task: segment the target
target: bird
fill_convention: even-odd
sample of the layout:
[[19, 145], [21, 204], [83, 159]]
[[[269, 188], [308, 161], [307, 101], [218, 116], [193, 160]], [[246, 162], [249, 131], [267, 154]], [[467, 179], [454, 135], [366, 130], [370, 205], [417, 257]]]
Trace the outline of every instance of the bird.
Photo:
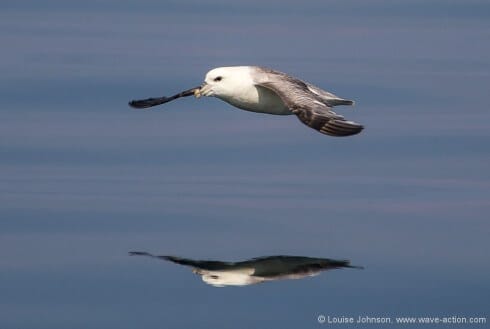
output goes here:
[[364, 129], [363, 125], [347, 120], [342, 116], [333, 111], [333, 107], [340, 105], [354, 105], [354, 101], [342, 98], [304, 81], [273, 69], [257, 66], [231, 66], [214, 68], [208, 72], [202, 85], [184, 91], [169, 97], [158, 97], [130, 101], [129, 105], [134, 108], [143, 109], [166, 103], [175, 99], [193, 95], [197, 98], [204, 96], [216, 97], [242, 110], [277, 115], [295, 115], [304, 124], [323, 134], [331, 136], [349, 136], [358, 134]]
[[337, 260], [325, 258], [315, 258], [299, 256], [289, 256], [283, 255], [258, 257], [243, 261], [237, 262], [230, 262], [211, 260], [196, 260], [172, 256], [158, 256], [147, 252], [135, 251], [130, 251], [129, 256], [145, 256], [170, 261], [177, 264], [192, 267], [192, 271], [196, 274], [200, 275], [204, 282], [215, 287], [236, 286], [244, 286], [283, 279], [301, 279], [306, 277], [315, 276], [326, 270], [341, 268], [350, 268], [363, 269], [363, 267], [350, 265], [350, 261], [346, 260]]

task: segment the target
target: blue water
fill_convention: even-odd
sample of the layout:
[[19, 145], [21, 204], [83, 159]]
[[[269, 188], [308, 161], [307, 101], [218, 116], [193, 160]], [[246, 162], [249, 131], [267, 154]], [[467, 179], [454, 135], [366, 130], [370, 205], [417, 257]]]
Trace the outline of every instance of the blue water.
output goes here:
[[[0, 328], [255, 328], [318, 328], [317, 316], [489, 316], [490, 295], [489, 224], [490, 198], [490, 119], [488, 89], [490, 82], [490, 7], [487, 1], [416, 1], [408, 3], [388, 1], [283, 2], [269, 3], [255, 1], [169, 2], [92, 1], [2, 2], [0, 13], [0, 303]], [[329, 138], [306, 127], [293, 117], [275, 117], [236, 110], [216, 99], [181, 99], [151, 111], [134, 111], [126, 105], [130, 99], [171, 94], [200, 84], [206, 71], [214, 67], [241, 64], [265, 65], [297, 76], [356, 102], [355, 108], [338, 108], [338, 112], [367, 127], [361, 135], [343, 139]], [[334, 270], [310, 279], [278, 282], [239, 288], [215, 288], [207, 285], [187, 269], [167, 262], [127, 256], [130, 250], [208, 259], [238, 260], [265, 255], [283, 254], [349, 259], [366, 270]]]

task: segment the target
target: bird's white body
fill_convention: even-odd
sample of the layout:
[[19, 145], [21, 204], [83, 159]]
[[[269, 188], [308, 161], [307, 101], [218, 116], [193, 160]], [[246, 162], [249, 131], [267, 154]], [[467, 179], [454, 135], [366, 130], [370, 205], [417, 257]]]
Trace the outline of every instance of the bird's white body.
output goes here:
[[300, 279], [313, 276], [320, 274], [321, 270], [306, 271], [302, 273], [286, 273], [270, 277], [257, 276], [253, 267], [241, 268], [229, 270], [213, 271], [198, 269], [194, 269], [193, 272], [200, 275], [205, 283], [218, 287], [233, 286], [243, 286], [277, 280], [284, 279]]
[[242, 269], [229, 270], [217, 271], [211, 271], [199, 269], [200, 270], [194, 270], [195, 273], [201, 275], [203, 281], [208, 284], [212, 285], [216, 287], [233, 286], [244, 286], [252, 284], [260, 283], [264, 281], [262, 278], [253, 276], [254, 269], [250, 268], [246, 268]]
[[[200, 93], [205, 96], [214, 96], [238, 108], [249, 111], [263, 113], [281, 115], [289, 115], [293, 114], [276, 93], [266, 88], [255, 85], [251, 72], [252, 68], [248, 66], [238, 66], [236, 67], [222, 67], [211, 70], [206, 75], [205, 80], [205, 84]], [[219, 81], [214, 80], [220, 77]]]

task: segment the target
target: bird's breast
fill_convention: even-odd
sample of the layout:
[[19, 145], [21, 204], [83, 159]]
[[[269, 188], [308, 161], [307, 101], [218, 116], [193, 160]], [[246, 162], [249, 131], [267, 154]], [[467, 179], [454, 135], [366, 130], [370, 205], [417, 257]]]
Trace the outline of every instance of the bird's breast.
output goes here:
[[220, 97], [221, 99], [234, 106], [241, 109], [254, 112], [281, 115], [288, 115], [293, 114], [284, 103], [279, 96], [272, 91], [266, 88], [254, 86], [249, 87], [251, 88], [246, 88], [235, 94], [230, 97]]

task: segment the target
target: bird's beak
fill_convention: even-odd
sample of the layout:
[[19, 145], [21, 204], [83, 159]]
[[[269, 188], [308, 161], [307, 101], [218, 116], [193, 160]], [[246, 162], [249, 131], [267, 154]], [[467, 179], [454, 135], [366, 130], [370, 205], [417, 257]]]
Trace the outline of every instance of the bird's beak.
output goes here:
[[209, 96], [209, 95], [212, 90], [212, 86], [211, 86], [205, 82], [199, 87], [201, 88], [196, 88], [194, 91], [194, 95], [197, 99], [198, 98], [202, 96]]
[[197, 99], [198, 98], [202, 96], [201, 91], [201, 87], [199, 88], [194, 89], [194, 95]]

